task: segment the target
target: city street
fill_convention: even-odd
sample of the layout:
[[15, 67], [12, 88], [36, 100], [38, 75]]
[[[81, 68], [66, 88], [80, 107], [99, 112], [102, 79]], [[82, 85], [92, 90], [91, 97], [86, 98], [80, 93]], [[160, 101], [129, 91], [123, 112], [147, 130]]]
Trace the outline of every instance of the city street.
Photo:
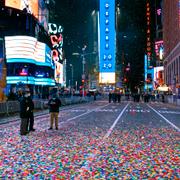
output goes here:
[[179, 161], [180, 148], [180, 108], [169, 104], [158, 102], [145, 103], [143, 102], [137, 103], [130, 101], [124, 101], [120, 103], [110, 103], [106, 100], [101, 100], [83, 104], [75, 105], [68, 108], [61, 109], [59, 116], [59, 130], [48, 130], [49, 126], [49, 113], [35, 118], [35, 132], [31, 132], [26, 136], [20, 136], [19, 131], [20, 121], [12, 122], [0, 125], [0, 179], [4, 180], [9, 179], [35, 179], [39, 180], [50, 179], [56, 180], [81, 179], [171, 179], [180, 179]]

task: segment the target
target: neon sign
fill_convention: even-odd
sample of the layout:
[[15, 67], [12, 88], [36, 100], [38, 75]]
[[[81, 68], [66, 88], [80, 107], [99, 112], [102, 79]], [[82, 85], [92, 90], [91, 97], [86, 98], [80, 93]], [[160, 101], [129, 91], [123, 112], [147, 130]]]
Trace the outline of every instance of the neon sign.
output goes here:
[[58, 62], [63, 60], [63, 49], [62, 51], [63, 43], [63, 37], [62, 33], [63, 31], [63, 27], [56, 24], [50, 23], [49, 22], [48, 26], [51, 42], [53, 47], [52, 54], [52, 58], [54, 61], [58, 61]]
[[115, 36], [115, 0], [101, 0], [100, 3], [100, 60], [99, 64], [100, 68], [100, 73], [99, 78], [100, 76], [99, 82], [102, 83], [115, 83]]
[[152, 57], [150, 56], [152, 56], [151, 41], [151, 31], [150, 27], [151, 29], [150, 17], [151, 19], [150, 15], [151, 17], [150, 9], [150, 5], [149, 0], [147, 0], [146, 7], [146, 11], [147, 25], [147, 29], [146, 36], [147, 38], [146, 43], [147, 41], [146, 47], [147, 59], [148, 67], [150, 66], [150, 62]]

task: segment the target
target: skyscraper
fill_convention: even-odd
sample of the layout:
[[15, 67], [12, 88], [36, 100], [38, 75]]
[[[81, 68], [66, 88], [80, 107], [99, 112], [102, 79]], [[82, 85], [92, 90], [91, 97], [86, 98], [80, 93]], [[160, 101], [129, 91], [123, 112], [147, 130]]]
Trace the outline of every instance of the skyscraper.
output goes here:
[[172, 1], [168, 0], [164, 0], [163, 7], [163, 38], [164, 42], [165, 58], [164, 62], [165, 72], [165, 80], [167, 85], [170, 86], [174, 94], [180, 96], [180, 15], [180, 1], [178, 0], [174, 0]]

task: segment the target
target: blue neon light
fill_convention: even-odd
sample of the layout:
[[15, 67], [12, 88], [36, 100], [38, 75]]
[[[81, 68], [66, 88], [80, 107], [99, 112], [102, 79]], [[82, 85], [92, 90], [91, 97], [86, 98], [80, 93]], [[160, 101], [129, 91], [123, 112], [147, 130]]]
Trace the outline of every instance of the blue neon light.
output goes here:
[[116, 37], [115, 28], [115, 0], [101, 0], [100, 3], [100, 60], [99, 64], [100, 68], [100, 72], [115, 72], [115, 41]]
[[50, 60], [48, 60], [45, 62], [40, 62], [33, 60], [35, 59], [30, 59], [26, 58], [28, 59], [20, 58], [9, 58], [8, 60], [7, 58], [7, 63], [30, 63], [35, 64], [39, 66], [45, 66], [52, 67], [54, 70], [54, 64], [50, 62], [52, 61], [48, 62]]
[[8, 84], [16, 84], [20, 82], [24, 83], [25, 84], [40, 85], [48, 85], [53, 86], [55, 85], [55, 81], [54, 79], [46, 78], [36, 78], [29, 76], [8, 76], [6, 77], [7, 83]]

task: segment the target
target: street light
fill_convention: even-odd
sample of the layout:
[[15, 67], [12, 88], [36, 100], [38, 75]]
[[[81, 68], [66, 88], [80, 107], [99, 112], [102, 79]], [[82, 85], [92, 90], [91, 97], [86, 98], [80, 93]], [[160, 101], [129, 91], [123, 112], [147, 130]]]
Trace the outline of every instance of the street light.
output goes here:
[[73, 87], [73, 66], [74, 65], [70, 64], [71, 70], [71, 87]]
[[[84, 47], [82, 49], [82, 64], [83, 70], [82, 74], [83, 72], [82, 79], [85, 80], [85, 77], [84, 66], [86, 62], [85, 59], [85, 53], [84, 53], [87, 46], [85, 44]], [[84, 99], [84, 86], [85, 82], [83, 85], [83, 92], [82, 93]]]
[[[94, 52], [85, 53], [85, 51], [87, 47], [85, 44], [84, 47], [82, 49], [82, 53], [75, 52], [71, 54], [74, 56], [81, 56], [82, 58], [82, 79], [84, 83], [85, 81], [85, 67], [86, 61], [85, 60], [85, 56], [95, 54], [97, 54], [97, 52], [93, 51]], [[84, 98], [84, 91], [85, 93], [84, 85], [83, 83], [82, 95]]]

